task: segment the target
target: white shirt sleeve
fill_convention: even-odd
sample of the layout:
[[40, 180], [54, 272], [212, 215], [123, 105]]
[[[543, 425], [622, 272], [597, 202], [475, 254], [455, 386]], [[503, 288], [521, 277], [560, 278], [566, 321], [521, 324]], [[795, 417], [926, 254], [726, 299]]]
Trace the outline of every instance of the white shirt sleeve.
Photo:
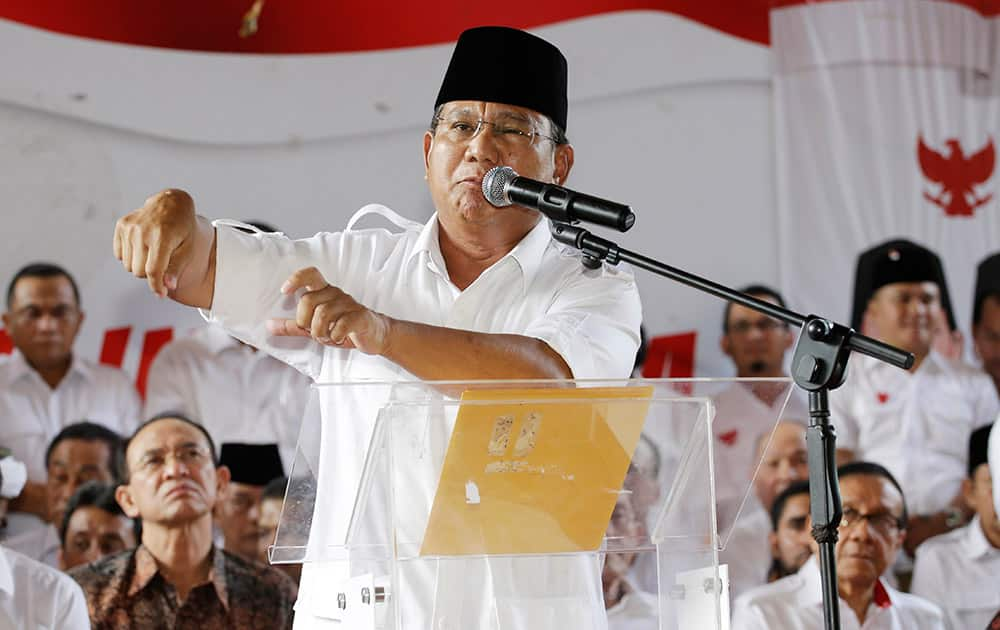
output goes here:
[[192, 404], [195, 399], [194, 394], [187, 386], [189, 381], [186, 377], [187, 371], [179, 364], [177, 354], [172, 345], [167, 345], [156, 356], [150, 366], [146, 383], [146, 398], [143, 415], [144, 420], [151, 418], [158, 414], [168, 412], [176, 412], [191, 416], [193, 412]]
[[[835, 430], [836, 438], [836, 448], [850, 450], [857, 452], [859, 437], [859, 426], [854, 412], [852, 384], [849, 377], [847, 382], [840, 388], [829, 393], [830, 421]], [[861, 366], [855, 366], [856, 369]]]
[[973, 394], [975, 398], [974, 411], [974, 429], [991, 424], [1000, 412], [1000, 400], [998, 396], [996, 387], [992, 379], [984, 373], [976, 373], [972, 383]]
[[545, 317], [533, 322], [522, 334], [544, 341], [564, 359], [572, 372], [573, 378], [603, 378], [614, 377], [627, 378], [631, 373], [639, 343], [638, 331], [642, 316], [639, 294], [633, 277], [629, 274], [609, 269], [585, 272], [558, 293]]
[[66, 580], [61, 580], [57, 590], [61, 591], [55, 599], [60, 604], [53, 627], [68, 630], [90, 630], [91, 626], [89, 615], [84, 594], [80, 586], [67, 576]]

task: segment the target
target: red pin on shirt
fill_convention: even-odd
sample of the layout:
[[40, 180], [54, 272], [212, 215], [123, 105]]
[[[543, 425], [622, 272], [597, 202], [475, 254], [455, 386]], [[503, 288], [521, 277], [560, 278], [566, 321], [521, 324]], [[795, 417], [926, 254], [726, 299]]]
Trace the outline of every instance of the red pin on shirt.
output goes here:
[[889, 398], [889, 394], [885, 392], [877, 392], [876, 397], [880, 404], [886, 404]]

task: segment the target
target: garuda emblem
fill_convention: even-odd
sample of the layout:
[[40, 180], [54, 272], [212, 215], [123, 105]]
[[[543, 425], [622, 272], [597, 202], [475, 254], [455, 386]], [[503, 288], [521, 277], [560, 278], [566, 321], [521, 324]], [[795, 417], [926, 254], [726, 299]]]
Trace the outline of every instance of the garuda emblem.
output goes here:
[[992, 199], [992, 193], [979, 196], [973, 188], [984, 183], [993, 175], [995, 163], [995, 153], [992, 137], [982, 149], [966, 158], [960, 142], [956, 139], [950, 139], [945, 142], [947, 154], [943, 155], [927, 146], [920, 136], [917, 148], [919, 164], [926, 178], [941, 187], [937, 196], [925, 191], [923, 197], [943, 209], [948, 216], [972, 216], [975, 210]]

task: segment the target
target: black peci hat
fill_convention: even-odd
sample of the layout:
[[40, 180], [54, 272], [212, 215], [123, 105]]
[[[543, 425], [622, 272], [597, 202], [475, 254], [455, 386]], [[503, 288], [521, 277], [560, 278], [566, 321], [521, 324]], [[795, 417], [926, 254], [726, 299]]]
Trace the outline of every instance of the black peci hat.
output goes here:
[[461, 100], [492, 102], [528, 108], [548, 117], [565, 132], [567, 124], [567, 61], [558, 48], [546, 41], [527, 32], [506, 27], [486, 26], [466, 30], [459, 37], [435, 103], [435, 109], [443, 103]]
[[865, 250], [859, 255], [856, 268], [851, 323], [852, 328], [859, 331], [868, 303], [880, 287], [899, 282], [932, 282], [938, 285], [941, 296], [941, 304], [946, 313], [950, 330], [955, 330], [957, 326], [955, 320], [942, 264], [939, 257], [929, 249], [906, 239], [894, 239]]
[[277, 444], [259, 444], [225, 443], [221, 445], [220, 464], [228, 467], [231, 473], [232, 482], [255, 486], [264, 486], [272, 480], [284, 475], [283, 468]]

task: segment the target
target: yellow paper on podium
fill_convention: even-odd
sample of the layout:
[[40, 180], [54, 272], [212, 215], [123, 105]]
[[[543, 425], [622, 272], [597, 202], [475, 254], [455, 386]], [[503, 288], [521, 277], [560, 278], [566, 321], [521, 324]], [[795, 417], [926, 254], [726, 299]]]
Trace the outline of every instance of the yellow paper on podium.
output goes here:
[[645, 421], [653, 391], [653, 387], [624, 387], [618, 388], [471, 390], [464, 392], [421, 547], [421, 555], [540, 554], [588, 551], [599, 549]]

